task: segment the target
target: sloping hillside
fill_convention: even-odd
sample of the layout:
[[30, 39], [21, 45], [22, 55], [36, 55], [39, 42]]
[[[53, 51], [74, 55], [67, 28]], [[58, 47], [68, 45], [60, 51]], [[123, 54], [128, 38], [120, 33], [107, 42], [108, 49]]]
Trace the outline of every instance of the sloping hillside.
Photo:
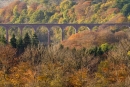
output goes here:
[[[118, 7], [118, 3], [121, 4], [116, 0], [107, 0], [103, 2], [104, 1], [99, 0], [95, 0], [96, 2], [95, 4], [94, 0], [85, 0], [75, 1], [65, 0], [53, 1], [53, 3], [52, 4], [51, 0], [46, 2], [44, 0], [38, 1], [31, 0], [27, 1], [26, 2], [17, 0], [13, 2], [6, 7], [5, 7], [0, 10], [1, 22], [2, 23], [41, 23], [98, 23], [113, 22], [115, 23], [128, 22], [130, 17], [128, 16], [130, 15], [124, 15], [129, 13], [128, 6], [127, 6], [123, 8], [124, 4], [121, 8]], [[39, 14], [39, 12], [41, 12], [41, 16], [37, 14]], [[120, 3], [125, 3], [123, 2], [122, 2]]]
[[[97, 32], [93, 31], [89, 31], [87, 30], [83, 31], [80, 33], [75, 34], [71, 36], [66, 40], [65, 40], [61, 43], [66, 47], [68, 47], [72, 49], [75, 48], [79, 49], [84, 47], [87, 48], [91, 48], [96, 46], [100, 46], [102, 44], [106, 43], [113, 44], [118, 42], [123, 39], [127, 39], [129, 37], [126, 32], [122, 31], [120, 31], [113, 33], [111, 30], [105, 29], [104, 30], [96, 31]], [[127, 32], [129, 32], [128, 29]]]

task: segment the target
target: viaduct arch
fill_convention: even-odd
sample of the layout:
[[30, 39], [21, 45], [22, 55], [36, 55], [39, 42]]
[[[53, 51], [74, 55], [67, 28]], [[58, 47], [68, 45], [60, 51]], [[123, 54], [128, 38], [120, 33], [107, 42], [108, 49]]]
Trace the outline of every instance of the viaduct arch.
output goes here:
[[9, 37], [8, 33], [9, 29], [13, 26], [20, 28], [20, 32], [22, 36], [22, 34], [23, 28], [27, 26], [29, 26], [33, 28], [35, 32], [38, 28], [39, 27], [43, 26], [47, 28], [48, 32], [48, 46], [50, 43], [50, 31], [53, 26], [59, 26], [61, 28], [62, 34], [62, 41], [64, 39], [63, 36], [64, 31], [63, 33], [64, 29], [68, 26], [71, 26], [75, 28], [75, 33], [77, 33], [79, 28], [82, 26], [88, 27], [89, 31], [90, 30], [94, 29], [92, 28], [96, 26], [98, 27], [102, 25], [111, 26], [116, 26], [121, 27], [122, 26], [126, 26], [130, 28], [130, 24], [128, 23], [109, 23], [105, 24], [0, 24], [0, 26], [4, 27], [6, 30], [6, 39], [8, 43], [8, 37]]

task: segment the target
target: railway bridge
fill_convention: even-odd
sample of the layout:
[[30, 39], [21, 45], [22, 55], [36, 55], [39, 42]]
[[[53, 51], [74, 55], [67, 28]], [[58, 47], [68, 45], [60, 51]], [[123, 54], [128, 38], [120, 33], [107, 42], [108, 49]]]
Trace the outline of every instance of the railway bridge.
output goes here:
[[75, 28], [75, 33], [77, 33], [79, 28], [82, 26], [84, 26], [88, 28], [90, 30], [94, 29], [92, 28], [96, 26], [98, 27], [102, 25], [109, 26], [118, 26], [119, 27], [126, 26], [130, 28], [130, 24], [128, 23], [107, 23], [105, 24], [0, 24], [0, 26], [4, 27], [6, 30], [6, 40], [8, 41], [9, 34], [8, 33], [9, 29], [11, 29], [11, 27], [16, 27], [20, 28], [20, 32], [22, 36], [22, 34], [23, 28], [27, 26], [29, 26], [33, 28], [35, 32], [38, 28], [38, 27], [42, 27], [43, 26], [47, 28], [48, 32], [48, 44], [50, 44], [50, 31], [52, 27], [57, 26], [61, 28], [62, 34], [62, 40], [65, 38], [63, 37], [64, 31], [63, 33], [64, 29], [68, 26], [71, 26]]

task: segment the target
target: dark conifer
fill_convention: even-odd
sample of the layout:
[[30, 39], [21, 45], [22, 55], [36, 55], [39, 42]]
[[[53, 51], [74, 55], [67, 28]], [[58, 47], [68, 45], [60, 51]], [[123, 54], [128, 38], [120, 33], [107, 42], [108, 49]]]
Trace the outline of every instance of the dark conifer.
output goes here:
[[23, 51], [24, 53], [24, 45], [22, 37], [20, 37], [17, 42], [17, 44], [18, 54], [22, 53]]
[[10, 43], [13, 48], [16, 48], [17, 43], [15, 42], [17, 41], [14, 34], [13, 33], [11, 40], [10, 38]]
[[31, 41], [30, 37], [28, 33], [26, 33], [24, 39], [23, 40], [25, 49], [28, 45], [31, 45]]
[[39, 41], [37, 36], [34, 32], [32, 39], [32, 45], [34, 46], [38, 46]]

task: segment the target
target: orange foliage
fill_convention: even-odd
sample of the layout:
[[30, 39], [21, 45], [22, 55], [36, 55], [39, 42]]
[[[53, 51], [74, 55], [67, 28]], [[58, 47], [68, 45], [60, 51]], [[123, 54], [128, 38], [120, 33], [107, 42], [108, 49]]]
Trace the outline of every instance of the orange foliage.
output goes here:
[[68, 40], [63, 41], [62, 44], [66, 47], [75, 48], [73, 47], [78, 48], [82, 48], [83, 47], [90, 48], [94, 46], [98, 46], [104, 43], [115, 43], [117, 41], [115, 37], [114, 33], [113, 33], [109, 30], [100, 30], [96, 32], [91, 31], [87, 30], [82, 31], [84, 32], [77, 33], [73, 35], [71, 35], [68, 39]]
[[37, 10], [42, 9], [43, 9], [43, 5], [38, 4], [40, 5], [37, 6]]
[[85, 2], [81, 2], [76, 5], [75, 6], [75, 12], [78, 19], [79, 19], [83, 16], [85, 16], [85, 9], [89, 6], [91, 5], [91, 1], [87, 1]]
[[[11, 69], [12, 74], [10, 74], [8, 80], [15, 85], [16, 85], [20, 84], [22, 86], [28, 83], [31, 83], [32, 82], [33, 84], [35, 72], [33, 72], [33, 70], [31, 68], [30, 64], [26, 62], [20, 62], [18, 65], [12, 68]], [[15, 84], [14, 83], [15, 81]]]
[[36, 10], [38, 6], [38, 3], [35, 3], [35, 2], [31, 4], [30, 7], [32, 10]]
[[120, 10], [117, 8], [110, 8], [107, 10], [107, 14], [119, 13]]
[[27, 4], [24, 2], [22, 2], [18, 4], [18, 11], [20, 14], [23, 9], [27, 9]]
[[115, 33], [115, 38], [119, 40], [119, 39], [123, 39], [127, 38], [127, 36], [125, 32], [124, 31], [120, 31]]
[[13, 10], [15, 6], [18, 6], [18, 11], [20, 14], [23, 9], [27, 9], [27, 4], [23, 2], [17, 0], [15, 1], [10, 4], [8, 5], [10, 6], [7, 6], [3, 8], [2, 8], [0, 13], [3, 17], [3, 19], [5, 23], [11, 21], [13, 14]]
[[98, 65], [100, 66], [100, 67], [98, 71], [98, 74], [96, 75], [101, 74], [108, 82], [112, 83], [119, 82], [124, 82], [126, 78], [127, 78], [129, 74], [128, 67], [124, 64], [121, 63], [117, 64], [112, 63], [107, 61], [104, 61], [104, 62], [101, 67], [100, 65], [102, 64]]
[[78, 71], [75, 71], [74, 74], [73, 74], [68, 78], [70, 79], [69, 82], [71, 86], [75, 87], [79, 87], [83, 86], [84, 83], [86, 83], [87, 75], [87, 69], [84, 68]]
[[88, 6], [92, 5], [91, 4], [91, 1], [87, 1], [83, 3], [83, 5]]
[[122, 23], [126, 21], [128, 19], [121, 14], [118, 14], [115, 16], [106, 23]]
[[0, 49], [3, 49], [1, 50], [0, 51], [0, 61], [2, 64], [4, 68], [5, 66], [4, 70], [5, 68], [5, 72], [9, 73], [9, 69], [18, 63], [18, 61], [16, 57], [16, 49], [15, 49], [8, 45], [9, 46], [0, 46]]
[[68, 40], [72, 40], [76, 38], [77, 38], [77, 39], [82, 37], [82, 35], [77, 33], [78, 34], [74, 34], [70, 36]]

